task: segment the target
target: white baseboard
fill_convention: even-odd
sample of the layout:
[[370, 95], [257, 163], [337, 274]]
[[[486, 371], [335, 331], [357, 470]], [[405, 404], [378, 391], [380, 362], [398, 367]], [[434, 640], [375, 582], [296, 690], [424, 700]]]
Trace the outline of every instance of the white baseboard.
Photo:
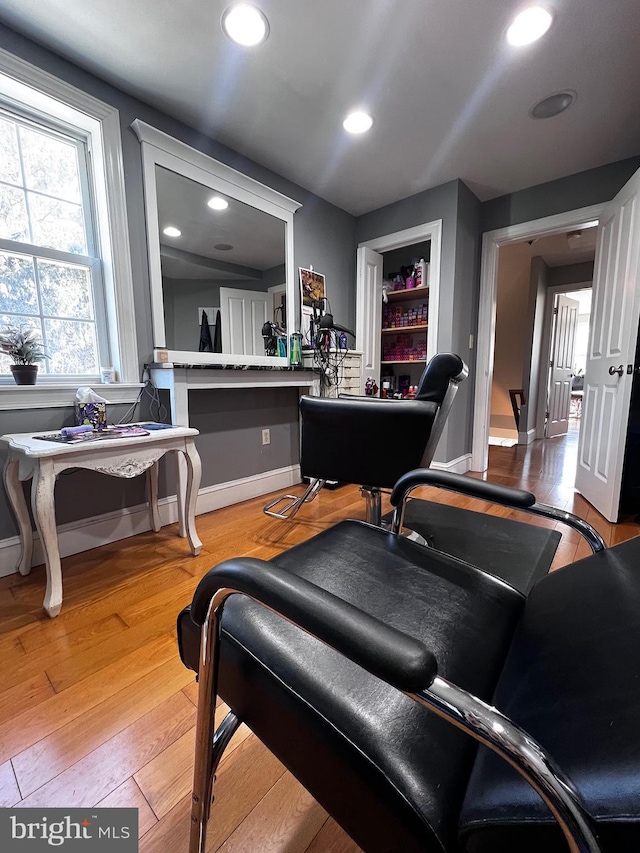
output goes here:
[[[148, 506], [143, 504], [58, 526], [58, 540], [61, 557], [65, 557], [133, 536], [151, 529]], [[248, 477], [202, 488], [199, 492], [196, 514], [201, 514], [271, 492], [287, 488], [301, 482], [300, 465], [292, 465]], [[16, 573], [20, 555], [20, 540], [17, 535], [0, 541], [0, 577]], [[162, 525], [176, 522], [178, 517], [176, 495], [158, 500]], [[34, 552], [32, 565], [39, 565], [45, 561], [39, 536], [34, 532]]]
[[[300, 464], [297, 464], [240, 479], [210, 486], [200, 489], [197, 507], [197, 514], [205, 513], [275, 491], [288, 488], [301, 482]], [[175, 495], [172, 500], [176, 506], [176, 521], [177, 519], [177, 505]]]
[[536, 429], [534, 428], [525, 432], [518, 432], [518, 445], [528, 445], [533, 442], [536, 438]]
[[445, 463], [439, 462], [432, 462], [430, 467], [435, 469], [448, 471], [454, 473], [463, 474], [470, 470], [472, 454], [468, 453]]

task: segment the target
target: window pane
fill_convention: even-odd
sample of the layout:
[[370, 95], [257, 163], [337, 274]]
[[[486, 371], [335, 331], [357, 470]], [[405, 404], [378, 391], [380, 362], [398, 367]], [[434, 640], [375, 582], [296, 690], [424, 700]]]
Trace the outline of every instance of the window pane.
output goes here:
[[37, 314], [39, 312], [33, 265], [33, 260], [29, 257], [0, 253], [0, 311], [4, 313]]
[[[4, 331], [7, 326], [16, 327], [23, 327], [35, 330], [41, 337], [41, 327], [39, 318], [35, 317], [0, 314], [0, 331]], [[0, 353], [0, 375], [6, 374], [10, 374], [10, 365], [14, 362], [6, 355]], [[39, 363], [39, 372], [46, 372], [46, 360]]]
[[25, 175], [25, 184], [28, 189], [35, 190], [69, 201], [80, 202], [80, 187], [78, 163], [76, 146], [26, 127], [21, 126], [19, 130], [21, 143]]
[[74, 265], [47, 261], [40, 259], [38, 265], [43, 314], [60, 317], [94, 319], [90, 272], [88, 268]]
[[47, 342], [47, 352], [50, 357], [48, 361], [48, 373], [53, 374], [99, 374], [96, 328], [94, 323], [68, 320], [44, 320], [44, 323]]
[[29, 232], [25, 198], [24, 191], [0, 183], [0, 238], [24, 242], [29, 240]]
[[17, 142], [16, 127], [14, 123], [0, 119], [0, 180], [21, 185], [22, 181]]
[[77, 254], [87, 254], [83, 212], [81, 206], [53, 199], [32, 193], [28, 193], [34, 244]]

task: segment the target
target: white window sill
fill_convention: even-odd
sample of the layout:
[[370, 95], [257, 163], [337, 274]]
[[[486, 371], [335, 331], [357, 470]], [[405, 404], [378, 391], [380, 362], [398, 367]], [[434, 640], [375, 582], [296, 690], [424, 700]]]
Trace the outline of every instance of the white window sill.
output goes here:
[[[13, 384], [0, 384], [0, 411], [6, 410], [29, 409], [43, 409], [57, 407], [69, 407], [74, 405], [76, 392], [80, 384], [76, 382], [72, 384], [68, 383], [52, 384], [38, 384], [34, 386], [20, 386]], [[143, 385], [142, 383], [129, 384], [125, 383], [118, 383], [106, 384], [95, 383], [90, 386], [111, 404], [133, 403], [137, 398]]]

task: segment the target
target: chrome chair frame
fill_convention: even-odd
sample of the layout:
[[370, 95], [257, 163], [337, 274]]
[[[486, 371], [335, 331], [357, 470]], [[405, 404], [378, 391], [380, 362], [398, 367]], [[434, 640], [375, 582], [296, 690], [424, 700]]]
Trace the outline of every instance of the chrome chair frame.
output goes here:
[[[549, 807], [561, 829], [571, 853], [601, 853], [594, 822], [586, 810], [574, 785], [535, 739], [496, 708], [436, 674], [430, 684], [416, 692], [402, 692], [491, 749], [514, 767]], [[233, 712], [229, 712], [215, 732], [214, 711], [217, 700], [221, 621], [225, 602], [232, 594], [242, 594], [328, 644], [327, 640], [260, 600], [260, 596], [241, 589], [223, 587], [212, 596], [201, 631], [196, 744], [189, 853], [205, 853], [206, 833], [213, 796], [214, 775], [225, 749], [241, 721]], [[580, 533], [588, 542], [594, 553], [606, 548], [603, 538], [591, 525], [571, 513], [541, 504], [534, 504], [527, 509], [532, 513], [565, 523]], [[403, 487], [399, 482], [391, 499], [397, 503], [392, 534], [400, 535], [405, 502], [410, 492], [424, 482]], [[435, 471], [414, 472], [435, 485], [453, 489], [449, 474]], [[477, 480], [476, 486], [480, 492], [484, 483]]]
[[[489, 748], [511, 764], [546, 803], [561, 828], [571, 853], [601, 853], [593, 822], [573, 784], [538, 743], [521, 728], [495, 708], [437, 675], [429, 686], [416, 693], [404, 693]], [[248, 595], [239, 589], [223, 588], [213, 596], [202, 628], [196, 737], [196, 758], [194, 772], [189, 853], [205, 853], [207, 824], [210, 817], [215, 773], [225, 749], [241, 722], [232, 711], [227, 714], [217, 731], [214, 730], [214, 713], [217, 697], [217, 674], [219, 655], [221, 622], [224, 603], [233, 594]], [[268, 608], [283, 618], [288, 618], [273, 608]], [[261, 603], [258, 597], [247, 595], [251, 600]]]

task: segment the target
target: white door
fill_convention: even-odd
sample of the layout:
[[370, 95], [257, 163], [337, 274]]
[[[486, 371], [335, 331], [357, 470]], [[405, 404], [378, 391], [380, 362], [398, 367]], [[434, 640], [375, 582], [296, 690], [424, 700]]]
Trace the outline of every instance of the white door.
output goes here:
[[272, 319], [273, 309], [273, 295], [269, 293], [231, 288], [220, 287], [222, 353], [245, 355], [264, 355], [264, 340], [262, 336], [262, 327], [265, 322]]
[[551, 356], [547, 430], [546, 434], [549, 438], [567, 434], [568, 428], [571, 397], [571, 383], [573, 372], [576, 335], [580, 303], [562, 294], [556, 296], [556, 304], [554, 308], [554, 326]]
[[364, 385], [368, 377], [373, 377], [377, 385], [381, 388], [380, 375], [382, 308], [383, 256], [367, 247], [360, 247], [357, 251], [357, 268], [358, 272], [356, 318], [356, 345], [362, 352], [361, 394], [364, 394]]
[[603, 212], [598, 229], [593, 288], [592, 318], [586, 366], [576, 482], [576, 488], [609, 521], [617, 521], [618, 515], [626, 437], [640, 307], [640, 169], [623, 188]]

